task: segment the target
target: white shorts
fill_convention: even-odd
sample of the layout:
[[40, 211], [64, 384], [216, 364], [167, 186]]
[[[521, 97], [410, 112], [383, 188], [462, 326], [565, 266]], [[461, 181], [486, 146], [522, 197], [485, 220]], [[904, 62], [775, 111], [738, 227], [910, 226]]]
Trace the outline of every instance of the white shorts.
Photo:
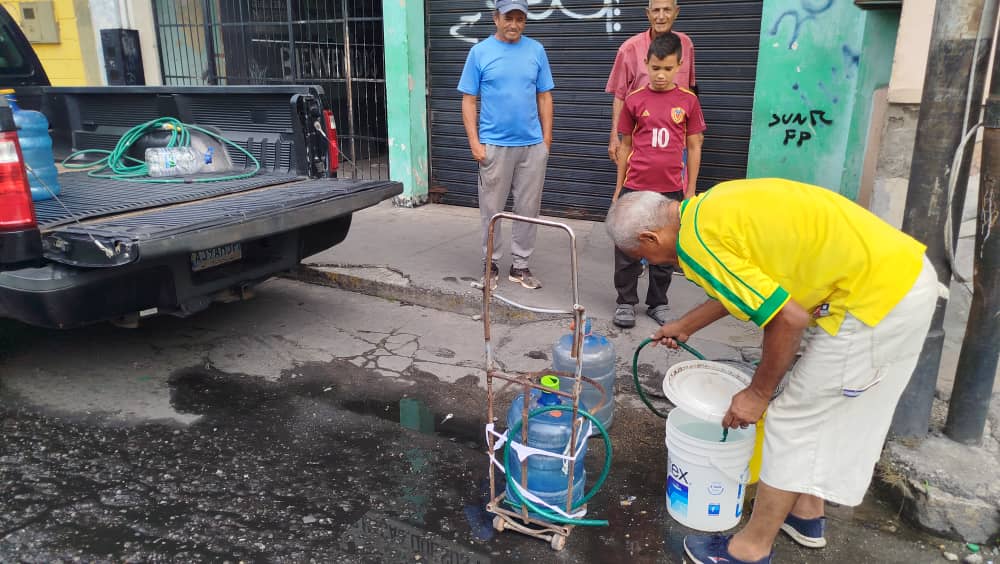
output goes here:
[[767, 412], [760, 480], [780, 490], [814, 495], [839, 504], [854, 506], [860, 504], [868, 488], [898, 401], [917, 363], [939, 296], [939, 283], [933, 267], [925, 256], [924, 266], [912, 289], [876, 327], [869, 327], [848, 313], [836, 337], [817, 327], [806, 330], [804, 353], [794, 367], [784, 392], [773, 401]]

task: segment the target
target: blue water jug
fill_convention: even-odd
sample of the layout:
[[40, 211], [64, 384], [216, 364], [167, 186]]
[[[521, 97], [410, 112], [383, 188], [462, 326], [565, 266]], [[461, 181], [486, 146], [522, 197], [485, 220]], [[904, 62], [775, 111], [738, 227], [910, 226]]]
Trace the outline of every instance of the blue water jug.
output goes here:
[[[558, 454], [572, 455], [582, 444], [582, 449], [573, 466], [573, 477], [572, 498], [574, 505], [580, 502], [584, 494], [586, 479], [586, 472], [583, 464], [586, 451], [586, 436], [587, 422], [583, 423], [577, 434], [577, 448], [567, 449], [571, 439], [572, 411], [552, 411], [532, 417], [528, 423], [528, 446]], [[547, 503], [564, 511], [567, 498], [569, 463], [562, 459], [538, 455], [527, 457], [527, 487], [530, 492]], [[529, 397], [529, 412], [551, 405], [571, 405], [558, 395], [533, 389]], [[507, 425], [509, 430], [522, 418], [523, 394], [519, 394], [514, 400], [507, 414]], [[507, 478], [521, 484], [521, 467], [516, 458], [515, 453], [511, 452], [511, 473]], [[544, 376], [541, 385], [559, 391], [559, 379], [553, 376]], [[520, 445], [522, 436], [519, 430], [515, 435], [508, 439]], [[507, 500], [514, 500], [510, 487], [508, 482], [507, 489]], [[581, 402], [578, 407], [583, 411], [586, 406]], [[535, 517], [541, 517], [533, 512], [528, 513]]]
[[60, 193], [58, 171], [55, 166], [48, 120], [41, 112], [23, 109], [18, 106], [12, 90], [0, 91], [5, 96], [9, 107], [11, 108], [25, 165], [33, 201], [49, 200]]
[[[614, 396], [616, 373], [616, 355], [613, 344], [605, 336], [592, 333], [591, 320], [587, 319], [584, 326], [584, 338], [580, 350], [582, 361], [582, 375], [592, 379], [601, 385], [605, 391], [606, 397], [603, 397], [603, 404], [595, 410], [590, 411], [607, 430], [613, 422], [614, 408]], [[562, 337], [552, 348], [554, 369], [561, 373], [575, 375], [576, 367], [576, 359], [572, 357], [573, 334], [571, 333]], [[601, 390], [584, 380], [581, 399], [589, 406], [598, 406], [602, 400]], [[560, 375], [560, 386], [563, 391], [572, 392], [575, 379]]]

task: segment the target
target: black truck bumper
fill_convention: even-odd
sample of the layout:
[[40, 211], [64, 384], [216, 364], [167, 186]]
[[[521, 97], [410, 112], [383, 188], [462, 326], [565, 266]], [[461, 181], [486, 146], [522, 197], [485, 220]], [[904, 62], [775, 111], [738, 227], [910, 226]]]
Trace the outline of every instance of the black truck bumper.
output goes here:
[[[127, 264], [101, 268], [83, 267], [52, 260], [37, 268], [24, 268], [0, 273], [0, 316], [43, 327], [70, 328], [143, 312], [147, 314], [185, 314], [205, 308], [215, 294], [253, 284], [295, 267], [303, 258], [341, 242], [347, 235], [353, 213], [400, 193], [401, 185], [393, 182], [372, 182], [347, 190], [338, 190], [310, 198], [290, 199], [269, 205], [252, 205], [253, 198], [275, 200], [277, 186], [213, 201], [187, 204], [182, 214], [197, 214], [202, 220], [195, 222], [170, 215], [178, 212], [169, 207], [123, 218], [66, 227], [45, 236], [62, 238], [68, 250], [87, 244], [91, 236], [127, 241], [137, 258]], [[239, 242], [242, 254], [241, 259], [196, 272], [192, 267], [191, 253]], [[138, 225], [158, 225], [156, 230], [137, 229]]]

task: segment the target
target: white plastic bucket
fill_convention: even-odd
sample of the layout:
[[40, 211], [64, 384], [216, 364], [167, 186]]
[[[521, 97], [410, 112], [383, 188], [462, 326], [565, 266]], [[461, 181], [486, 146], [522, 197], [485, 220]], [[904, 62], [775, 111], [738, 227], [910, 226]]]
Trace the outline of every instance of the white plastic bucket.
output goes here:
[[724, 531], [735, 527], [740, 521], [745, 490], [749, 477], [749, 462], [754, 448], [755, 426], [744, 429], [731, 429], [725, 442], [721, 442], [722, 430], [721, 425], [698, 418], [676, 407], [669, 413], [666, 423], [665, 441], [668, 453], [668, 474], [666, 484], [666, 501], [669, 513], [676, 521], [690, 528], [708, 532]]

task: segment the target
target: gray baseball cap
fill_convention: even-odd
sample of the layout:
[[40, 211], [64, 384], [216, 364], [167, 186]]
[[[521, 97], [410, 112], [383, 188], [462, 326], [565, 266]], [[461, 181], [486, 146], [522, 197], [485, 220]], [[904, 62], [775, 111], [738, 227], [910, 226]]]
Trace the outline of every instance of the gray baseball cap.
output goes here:
[[528, 8], [525, 0], [496, 0], [496, 8], [501, 14], [505, 14], [513, 10], [519, 10], [526, 14], [528, 13]]

